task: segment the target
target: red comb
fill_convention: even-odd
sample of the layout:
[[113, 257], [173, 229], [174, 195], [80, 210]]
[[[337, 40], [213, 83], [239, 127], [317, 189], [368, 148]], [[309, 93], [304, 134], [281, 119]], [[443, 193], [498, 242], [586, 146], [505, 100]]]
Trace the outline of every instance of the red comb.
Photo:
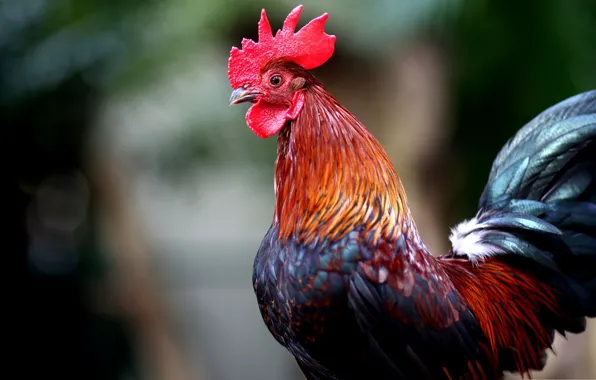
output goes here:
[[332, 56], [334, 49], [335, 36], [325, 34], [324, 25], [328, 17], [326, 13], [314, 19], [294, 34], [303, 6], [299, 5], [291, 11], [284, 22], [282, 29], [278, 31], [274, 37], [264, 9], [262, 10], [258, 28], [258, 43], [248, 39], [242, 39], [242, 49], [233, 47], [231, 51], [228, 66], [228, 75], [232, 88], [238, 88], [249, 82], [255, 82], [259, 80], [260, 69], [269, 62], [276, 59], [284, 58], [297, 64], [308, 70], [315, 68], [323, 64]]

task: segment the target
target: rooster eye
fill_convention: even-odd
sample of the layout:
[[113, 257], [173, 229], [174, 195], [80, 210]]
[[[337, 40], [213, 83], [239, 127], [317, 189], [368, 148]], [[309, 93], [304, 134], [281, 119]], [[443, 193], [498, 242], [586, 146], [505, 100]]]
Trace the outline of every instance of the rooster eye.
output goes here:
[[276, 75], [278, 74], [271, 76], [270, 80], [270, 84], [275, 87], [277, 87], [281, 85], [283, 81], [283, 79], [281, 75]]

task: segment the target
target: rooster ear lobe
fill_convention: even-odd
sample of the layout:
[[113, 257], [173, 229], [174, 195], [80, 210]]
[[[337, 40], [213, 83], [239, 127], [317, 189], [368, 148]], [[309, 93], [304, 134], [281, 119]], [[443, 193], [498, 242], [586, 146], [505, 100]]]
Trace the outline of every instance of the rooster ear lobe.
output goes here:
[[297, 90], [301, 88], [305, 85], [306, 81], [306, 79], [302, 77], [298, 77], [296, 78], [295, 78], [290, 82], [289, 87], [292, 90]]

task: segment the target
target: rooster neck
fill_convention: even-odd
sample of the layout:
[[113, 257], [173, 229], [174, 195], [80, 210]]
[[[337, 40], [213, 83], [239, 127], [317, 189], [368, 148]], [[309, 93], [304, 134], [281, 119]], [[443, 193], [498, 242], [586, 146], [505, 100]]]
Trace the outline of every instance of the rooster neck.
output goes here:
[[273, 224], [279, 224], [279, 238], [283, 241], [293, 238], [304, 245], [318, 241], [337, 241], [356, 228], [363, 228], [369, 232], [374, 244], [382, 240], [394, 241], [402, 234], [418, 236], [407, 208], [405, 193], [400, 180], [388, 156], [374, 136], [320, 84], [316, 83], [304, 89], [305, 98], [304, 107], [296, 119], [283, 128], [279, 135], [275, 179], [276, 204]]

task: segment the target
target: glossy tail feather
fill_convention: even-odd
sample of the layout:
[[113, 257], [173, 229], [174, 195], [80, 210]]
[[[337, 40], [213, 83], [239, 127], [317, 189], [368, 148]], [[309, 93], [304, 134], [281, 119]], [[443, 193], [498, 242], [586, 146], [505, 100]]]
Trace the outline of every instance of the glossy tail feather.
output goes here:
[[562, 306], [569, 317], [565, 330], [575, 332], [583, 330], [584, 316], [596, 317], [596, 91], [591, 91], [570, 98], [546, 110], [521, 129], [503, 148], [494, 161], [487, 185], [481, 197], [476, 217], [455, 227], [451, 235], [454, 255], [466, 256], [472, 261], [481, 261], [493, 256], [517, 260], [541, 279], [562, 294]]

